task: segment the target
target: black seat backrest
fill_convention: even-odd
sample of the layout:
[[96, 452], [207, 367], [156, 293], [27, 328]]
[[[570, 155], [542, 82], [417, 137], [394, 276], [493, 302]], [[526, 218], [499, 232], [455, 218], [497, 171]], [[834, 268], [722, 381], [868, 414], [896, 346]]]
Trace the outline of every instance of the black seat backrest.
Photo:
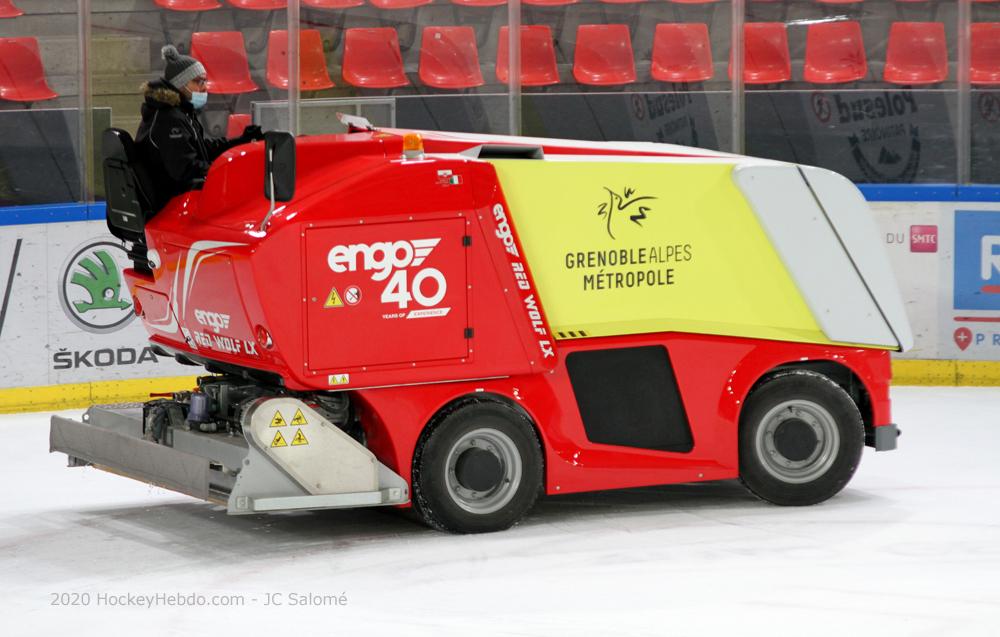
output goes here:
[[154, 194], [152, 183], [144, 167], [139, 159], [135, 144], [129, 133], [121, 129], [109, 128], [104, 131], [102, 138], [102, 150], [105, 190], [107, 202], [107, 222], [109, 229], [113, 235], [123, 240], [141, 244], [145, 243], [144, 227], [146, 222], [156, 211], [153, 206]]

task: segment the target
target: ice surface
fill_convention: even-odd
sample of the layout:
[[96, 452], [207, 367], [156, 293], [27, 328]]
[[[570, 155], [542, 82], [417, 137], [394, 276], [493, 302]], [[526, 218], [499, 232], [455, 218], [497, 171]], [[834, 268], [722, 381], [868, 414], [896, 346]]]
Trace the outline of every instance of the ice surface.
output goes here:
[[[522, 525], [504, 533], [456, 537], [433, 532], [392, 511], [364, 510], [229, 518], [220, 508], [89, 468], [65, 468], [65, 455], [47, 453], [48, 414], [0, 416], [0, 635], [296, 635], [613, 635], [838, 635], [1000, 635], [1000, 388], [895, 388], [894, 418], [903, 430], [899, 451], [878, 454], [867, 448], [859, 472], [843, 494], [820, 506], [784, 509], [754, 500], [736, 483], [687, 485], [547, 498]], [[243, 607], [99, 607], [98, 595], [154, 594], [244, 595]], [[291, 606], [290, 593], [346, 596], [347, 606]], [[51, 606], [55, 593], [90, 594], [89, 606]], [[267, 593], [282, 593], [283, 606], [265, 606]]]

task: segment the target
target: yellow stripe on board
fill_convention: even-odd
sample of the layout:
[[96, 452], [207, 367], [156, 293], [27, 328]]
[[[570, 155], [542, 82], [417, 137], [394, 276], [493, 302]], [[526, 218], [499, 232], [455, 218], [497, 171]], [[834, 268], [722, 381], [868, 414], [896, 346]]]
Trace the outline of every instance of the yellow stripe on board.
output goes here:
[[108, 404], [122, 402], [136, 402], [148, 400], [150, 393], [161, 393], [191, 389], [196, 386], [196, 376], [181, 376], [177, 377], [106, 381], [35, 387], [0, 389], [0, 413], [5, 413], [82, 408], [95, 404]]
[[917, 360], [892, 360], [893, 385], [952, 386], [1000, 386], [1000, 361]]

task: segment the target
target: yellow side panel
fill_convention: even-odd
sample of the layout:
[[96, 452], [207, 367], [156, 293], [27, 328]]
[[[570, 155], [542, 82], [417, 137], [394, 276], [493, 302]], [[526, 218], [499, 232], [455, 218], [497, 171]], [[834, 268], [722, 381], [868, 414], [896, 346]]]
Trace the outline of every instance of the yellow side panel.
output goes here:
[[559, 337], [596, 336], [673, 331], [821, 343], [828, 343], [746, 201], [731, 180], [731, 163], [650, 163], [499, 160], [493, 162], [552, 329]]

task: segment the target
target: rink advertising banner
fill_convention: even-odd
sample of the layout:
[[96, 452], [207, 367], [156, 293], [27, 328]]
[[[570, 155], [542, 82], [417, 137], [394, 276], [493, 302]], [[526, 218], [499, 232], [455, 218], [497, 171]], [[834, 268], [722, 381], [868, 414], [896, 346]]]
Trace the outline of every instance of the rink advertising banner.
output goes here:
[[957, 202], [887, 202], [870, 204], [884, 236], [886, 247], [893, 265], [914, 333], [915, 346], [901, 358], [979, 361], [1000, 361], [1000, 204]]
[[951, 304], [951, 310], [942, 321], [941, 349], [949, 358], [979, 360], [1000, 360], [1000, 207], [993, 211], [973, 210], [955, 210], [953, 218], [954, 247]]
[[[132, 311], [132, 301], [121, 274], [128, 261], [119, 241], [108, 235], [104, 220], [0, 226], [0, 391], [32, 393], [32, 400], [9, 404], [71, 404], [71, 400], [36, 400], [30, 388], [63, 386], [49, 396], [71, 395], [70, 386], [78, 388], [76, 404], [86, 404], [86, 397], [113, 396], [102, 391], [130, 386], [148, 388], [145, 379], [191, 377], [199, 370], [156, 355], [148, 346], [147, 333]], [[897, 358], [969, 361], [1000, 361], [1000, 203], [935, 202], [872, 202], [871, 206], [898, 280], [915, 339], [915, 348]]]
[[109, 235], [103, 221], [8, 226], [0, 228], [0, 388], [14, 388], [187, 375], [193, 370], [156, 355], [148, 345], [146, 332], [133, 312], [131, 296], [121, 273], [130, 265], [121, 242]]

